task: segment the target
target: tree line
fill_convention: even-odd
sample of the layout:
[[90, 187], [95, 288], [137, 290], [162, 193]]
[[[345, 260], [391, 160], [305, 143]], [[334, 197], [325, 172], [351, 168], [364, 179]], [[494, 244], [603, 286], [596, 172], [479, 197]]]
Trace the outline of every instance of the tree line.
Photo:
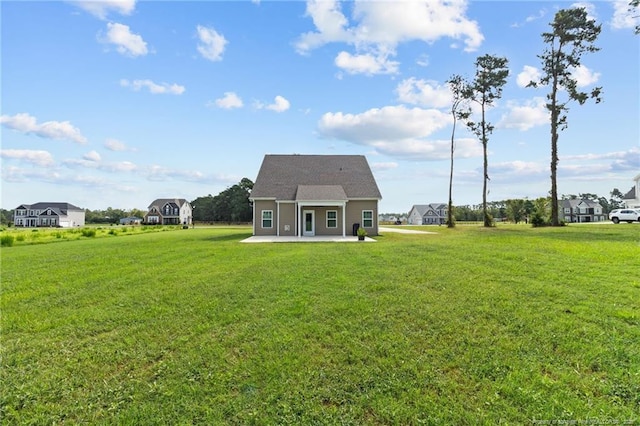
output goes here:
[[[250, 193], [253, 187], [253, 182], [247, 178], [243, 178], [240, 182], [224, 190], [215, 196], [209, 195], [197, 198], [190, 202], [193, 209], [193, 221], [212, 223], [216, 222], [233, 223], [247, 223], [252, 221], [252, 206], [249, 200]], [[85, 209], [85, 224], [119, 224], [121, 219], [129, 217], [135, 217], [143, 219], [148, 211], [135, 208], [128, 210], [109, 207], [103, 210], [95, 210]], [[14, 218], [14, 210], [0, 209], [0, 223], [5, 226], [12, 226]]]
[[[492, 220], [505, 220], [516, 223], [527, 221], [535, 226], [546, 225], [552, 210], [552, 196], [533, 199], [511, 199], [499, 201], [486, 202], [486, 209], [484, 205], [476, 206], [455, 206], [454, 221], [484, 221], [487, 214]], [[561, 195], [560, 200], [587, 200], [599, 203], [603, 209], [603, 214], [607, 214], [611, 211], [624, 206], [623, 198], [624, 194], [615, 187], [610, 193], [608, 198], [593, 193], [565, 194]], [[562, 219], [558, 220], [562, 223]]]
[[[240, 182], [226, 189], [215, 196], [209, 195], [197, 198], [191, 202], [194, 221], [205, 223], [221, 222], [226, 223], [247, 223], [252, 222], [252, 206], [249, 200], [250, 193], [253, 187], [253, 182], [244, 177]], [[537, 214], [542, 218], [550, 213], [551, 200], [549, 196], [533, 200], [525, 199], [514, 199], [486, 202], [486, 211], [484, 205], [476, 206], [464, 205], [455, 207], [451, 221], [484, 221], [486, 214], [492, 219], [508, 220], [516, 223], [526, 220], [535, 220]], [[143, 218], [147, 212], [136, 208], [128, 210], [109, 207], [103, 210], [95, 210], [85, 209], [85, 222], [89, 224], [118, 224], [121, 218], [134, 217]], [[608, 198], [593, 193], [563, 194], [560, 199], [584, 199], [598, 202], [603, 208], [604, 214], [623, 206], [623, 193], [615, 187], [610, 193]], [[0, 209], [0, 224], [5, 226], [12, 225], [14, 210]]]
[[253, 187], [253, 182], [247, 178], [243, 178], [240, 182], [226, 189], [215, 196], [209, 195], [197, 198], [191, 202], [193, 210], [193, 220], [197, 222], [203, 222], [212, 223], [216, 222], [233, 223], [245, 223], [252, 222], [253, 213], [252, 206], [249, 200], [250, 193]]

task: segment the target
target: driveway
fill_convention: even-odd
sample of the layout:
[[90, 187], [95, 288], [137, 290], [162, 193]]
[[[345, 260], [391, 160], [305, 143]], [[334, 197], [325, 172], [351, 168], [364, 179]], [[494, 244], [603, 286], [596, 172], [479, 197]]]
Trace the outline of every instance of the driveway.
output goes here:
[[409, 234], [437, 234], [437, 232], [424, 231], [418, 230], [408, 229], [404, 229], [400, 226], [395, 226], [397, 227], [379, 227], [379, 231], [380, 233], [391, 232]]

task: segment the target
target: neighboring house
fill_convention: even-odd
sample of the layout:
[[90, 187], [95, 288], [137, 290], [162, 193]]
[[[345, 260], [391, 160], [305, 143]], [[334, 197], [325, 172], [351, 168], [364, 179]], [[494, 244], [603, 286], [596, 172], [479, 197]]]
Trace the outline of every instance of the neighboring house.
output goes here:
[[584, 199], [566, 199], [560, 201], [561, 218], [566, 222], [570, 223], [581, 222], [598, 222], [607, 220], [607, 218], [600, 203], [595, 201]]
[[631, 190], [624, 195], [622, 200], [627, 208], [640, 208], [640, 174], [639, 174], [633, 178], [635, 185], [631, 189]]
[[369, 235], [378, 235], [378, 202], [382, 197], [365, 156], [353, 155], [265, 155], [249, 199], [253, 204], [253, 234], [259, 236], [281, 236], [352, 235], [355, 225], [363, 227]]
[[143, 219], [138, 217], [124, 217], [126, 218], [121, 218], [119, 221], [120, 225], [138, 225], [142, 223]]
[[402, 215], [401, 216], [391, 215], [379, 215], [378, 219], [380, 223], [381, 222], [388, 222], [396, 224], [406, 222], [407, 220], [406, 216]]
[[155, 199], [148, 207], [148, 212], [145, 214], [143, 222], [147, 224], [174, 225], [182, 224], [183, 225], [192, 225], [192, 206], [184, 199], [172, 198], [174, 199]]
[[14, 225], [17, 227], [74, 227], [85, 225], [85, 211], [77, 206], [64, 202], [42, 202], [30, 205], [28, 204], [23, 204], [17, 207], [14, 211]]
[[408, 217], [408, 224], [415, 225], [431, 225], [436, 224], [438, 225], [445, 224], [447, 220], [447, 215], [448, 209], [447, 204], [439, 203], [431, 203], [433, 204], [421, 205], [414, 205], [409, 212]]

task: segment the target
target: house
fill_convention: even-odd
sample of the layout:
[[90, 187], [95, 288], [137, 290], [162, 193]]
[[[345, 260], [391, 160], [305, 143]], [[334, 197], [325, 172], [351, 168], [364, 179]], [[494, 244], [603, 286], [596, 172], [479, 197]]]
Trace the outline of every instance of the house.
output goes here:
[[560, 207], [561, 217], [564, 221], [570, 223], [581, 222], [598, 222], [607, 220], [606, 216], [600, 203], [596, 201], [584, 199], [566, 199], [560, 201]]
[[139, 225], [142, 223], [143, 219], [138, 217], [133, 216], [131, 217], [127, 217], [119, 219], [119, 224], [122, 225]]
[[640, 208], [640, 174], [639, 174], [633, 178], [635, 185], [631, 189], [631, 190], [624, 195], [622, 200], [627, 208]]
[[85, 211], [77, 206], [64, 202], [40, 202], [35, 204], [23, 204], [17, 207], [14, 211], [14, 225], [17, 227], [75, 227], [85, 225]]
[[253, 236], [278, 236], [353, 235], [356, 226], [363, 227], [369, 235], [378, 235], [378, 204], [382, 197], [365, 156], [353, 155], [265, 155], [249, 199], [253, 204]]
[[415, 225], [431, 225], [435, 224], [440, 225], [446, 223], [447, 219], [448, 208], [447, 204], [441, 203], [431, 203], [433, 204], [419, 205], [413, 205], [408, 215], [408, 224]]
[[148, 211], [143, 218], [143, 222], [147, 224], [174, 225], [182, 224], [187, 226], [192, 224], [192, 207], [189, 202], [184, 199], [179, 198], [163, 199], [155, 199], [148, 207]]

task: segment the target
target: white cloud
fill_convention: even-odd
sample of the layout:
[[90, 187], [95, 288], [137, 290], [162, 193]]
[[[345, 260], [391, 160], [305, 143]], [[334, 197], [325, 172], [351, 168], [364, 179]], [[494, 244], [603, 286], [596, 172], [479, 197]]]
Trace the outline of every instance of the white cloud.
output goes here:
[[106, 172], [112, 173], [133, 172], [138, 170], [138, 166], [130, 161], [112, 162], [102, 162], [100, 158], [94, 159], [86, 155], [81, 159], [68, 159], [61, 162], [67, 167], [72, 168], [76, 168], [80, 167], [84, 168], [100, 170]]
[[591, 85], [597, 82], [601, 74], [592, 71], [585, 66], [581, 65], [578, 67], [572, 67], [572, 76], [577, 82], [578, 87], [582, 87]]
[[549, 112], [546, 107], [546, 100], [542, 97], [537, 97], [527, 101], [522, 105], [512, 101], [507, 102], [506, 108], [509, 110], [505, 113], [497, 124], [498, 127], [505, 128], [514, 128], [525, 131], [533, 127], [548, 124], [550, 123], [550, 119]]
[[614, 9], [614, 12], [610, 24], [613, 29], [632, 29], [639, 25], [640, 25], [640, 9], [637, 8], [632, 11], [630, 9], [628, 0], [615, 0], [611, 2]]
[[[398, 158], [417, 161], [430, 161], [449, 160], [451, 153], [451, 140], [406, 139], [397, 141], [379, 141], [374, 143], [373, 146], [379, 153]], [[475, 138], [461, 138], [456, 140], [454, 158], [471, 158], [483, 156], [481, 146]]]
[[[338, 139], [373, 148], [379, 153], [410, 160], [439, 160], [449, 158], [450, 152], [450, 140], [430, 140], [429, 135], [451, 124], [451, 116], [435, 109], [408, 108], [401, 106], [388, 106], [380, 109], [372, 109], [360, 114], [328, 113], [324, 114], [318, 124], [318, 133], [324, 137]], [[459, 157], [473, 157], [481, 155], [482, 151], [479, 143], [473, 138], [457, 139], [455, 155]]]
[[604, 160], [611, 160], [611, 163], [602, 163], [607, 164], [605, 169], [613, 171], [635, 171], [640, 170], [640, 147], [634, 147], [626, 151], [620, 151], [596, 154], [565, 155], [560, 157], [560, 162], [565, 161], [570, 162], [574, 161], [583, 165], [587, 162], [601, 162]]
[[98, 40], [103, 43], [115, 45], [118, 52], [123, 55], [132, 57], [143, 56], [148, 53], [147, 44], [140, 35], [134, 34], [131, 32], [129, 26], [117, 23], [107, 23], [107, 33], [103, 36], [99, 33]]
[[434, 81], [417, 79], [412, 77], [404, 80], [398, 84], [396, 91], [398, 95], [398, 100], [404, 103], [423, 106], [439, 108], [446, 108], [451, 106], [452, 98], [451, 91], [447, 85], [441, 85]]
[[511, 27], [516, 28], [522, 27], [523, 26], [527, 23], [533, 22], [538, 20], [542, 18], [546, 15], [546, 11], [545, 9], [541, 9], [536, 15], [530, 15], [526, 17], [523, 23], [515, 23], [511, 25]]
[[118, 140], [109, 138], [111, 139], [105, 139], [104, 146], [105, 148], [111, 151], [137, 151], [135, 150], [137, 149], [128, 147], [126, 144]]
[[399, 166], [397, 162], [387, 162], [381, 163], [383, 162], [379, 162], [377, 163], [372, 163], [371, 165], [371, 169], [375, 171], [382, 171], [395, 169]]
[[299, 53], [305, 53], [327, 43], [334, 42], [351, 42], [353, 37], [352, 33], [345, 28], [348, 24], [348, 20], [342, 13], [339, 3], [335, 0], [308, 0], [306, 7], [306, 16], [311, 17], [318, 31], [306, 33], [301, 36], [296, 44], [296, 47]]
[[508, 176], [516, 175], [520, 178], [527, 176], [540, 176], [548, 174], [548, 167], [544, 164], [517, 160], [515, 161], [494, 163], [490, 165], [491, 172], [496, 175], [510, 175]]
[[225, 92], [223, 97], [215, 100], [215, 105], [221, 108], [225, 109], [229, 109], [240, 108], [244, 105], [242, 100], [236, 93], [232, 92]]
[[2, 167], [2, 179], [8, 182], [28, 182], [33, 180], [45, 182], [51, 182], [55, 183], [63, 180], [58, 172], [51, 168], [42, 168], [42, 167], [26, 169], [12, 166], [7, 167]]
[[277, 95], [274, 100], [274, 103], [271, 104], [266, 106], [266, 109], [274, 111], [279, 113], [288, 110], [290, 107], [290, 102], [286, 99], [284, 97]]
[[97, 151], [93, 150], [83, 155], [83, 159], [90, 161], [96, 162], [100, 162], [101, 161], [101, 157], [99, 153]]
[[135, 8], [136, 0], [87, 0], [89, 1], [81, 0], [76, 1], [70, 1], [75, 5], [93, 15], [101, 19], [106, 19], [107, 15], [112, 11], [124, 15], [130, 15]]
[[525, 65], [522, 71], [517, 75], [516, 82], [519, 87], [525, 87], [532, 81], [537, 82], [541, 77], [541, 72], [536, 67]]
[[[571, 72], [572, 76], [577, 82], [578, 87], [588, 86], [595, 83], [599, 80], [601, 74], [593, 71], [581, 64], [579, 67], [571, 67]], [[542, 76], [541, 71], [536, 67], [525, 65], [522, 70], [517, 76], [516, 82], [519, 87], [526, 87], [531, 81], [538, 82]]]
[[352, 7], [352, 26], [342, 11], [340, 3], [334, 0], [307, 0], [306, 15], [312, 18], [316, 31], [303, 33], [294, 44], [298, 52], [304, 54], [324, 44], [337, 42], [351, 45], [356, 49], [354, 54], [343, 52], [335, 59], [335, 63], [351, 73], [363, 72], [367, 74], [388, 73], [397, 73], [398, 62], [388, 61], [387, 57], [396, 55], [396, 46], [401, 43], [416, 40], [432, 43], [444, 37], [465, 41], [465, 51], [475, 51], [480, 45], [484, 38], [479, 29], [478, 24], [465, 16], [467, 5], [466, 0], [408, 0], [399, 2], [357, 1], [353, 3], [344, 3]]
[[147, 88], [151, 94], [169, 94], [180, 95], [185, 92], [185, 87], [177, 84], [161, 83], [159, 84], [147, 79], [143, 80], [139, 80], [129, 81], [123, 78], [120, 82], [121, 87], [130, 87], [137, 92], [143, 88]]
[[380, 140], [399, 140], [407, 138], [414, 138], [425, 137], [449, 124], [451, 120], [449, 116], [437, 110], [416, 108], [409, 109], [403, 106], [388, 106], [379, 109], [375, 108], [360, 114], [326, 113], [322, 116], [319, 125], [320, 133], [324, 136], [353, 142], [366, 145], [370, 142]]
[[225, 47], [228, 42], [223, 35], [217, 33], [215, 29], [198, 25], [197, 28], [198, 38], [200, 42], [197, 47], [198, 52], [205, 58], [211, 61], [218, 61], [222, 60], [222, 54], [224, 53]]
[[596, 9], [594, 4], [587, 2], [574, 2], [570, 7], [575, 9], [580, 8], [585, 9], [585, 10], [587, 14], [587, 19], [590, 20], [597, 21], [598, 19], [597, 15], [596, 14]]
[[394, 74], [398, 73], [398, 68], [399, 62], [389, 60], [387, 56], [381, 54], [375, 55], [367, 53], [365, 54], [357, 54], [353, 55], [347, 52], [343, 51], [338, 54], [335, 60], [335, 65], [350, 74], [364, 74], [368, 75], [381, 74]]
[[27, 150], [7, 149], [5, 150], [0, 150], [0, 155], [2, 158], [18, 160], [34, 164], [35, 165], [43, 167], [51, 166], [54, 164], [54, 160], [52, 156], [49, 152], [42, 150]]
[[50, 121], [38, 124], [36, 118], [26, 113], [20, 113], [13, 116], [4, 115], [0, 116], [0, 122], [6, 127], [27, 134], [33, 134], [45, 138], [63, 140], [65, 139], [82, 144], [86, 143], [87, 139], [82, 135], [79, 129], [75, 127], [68, 121], [59, 122], [57, 121]]

